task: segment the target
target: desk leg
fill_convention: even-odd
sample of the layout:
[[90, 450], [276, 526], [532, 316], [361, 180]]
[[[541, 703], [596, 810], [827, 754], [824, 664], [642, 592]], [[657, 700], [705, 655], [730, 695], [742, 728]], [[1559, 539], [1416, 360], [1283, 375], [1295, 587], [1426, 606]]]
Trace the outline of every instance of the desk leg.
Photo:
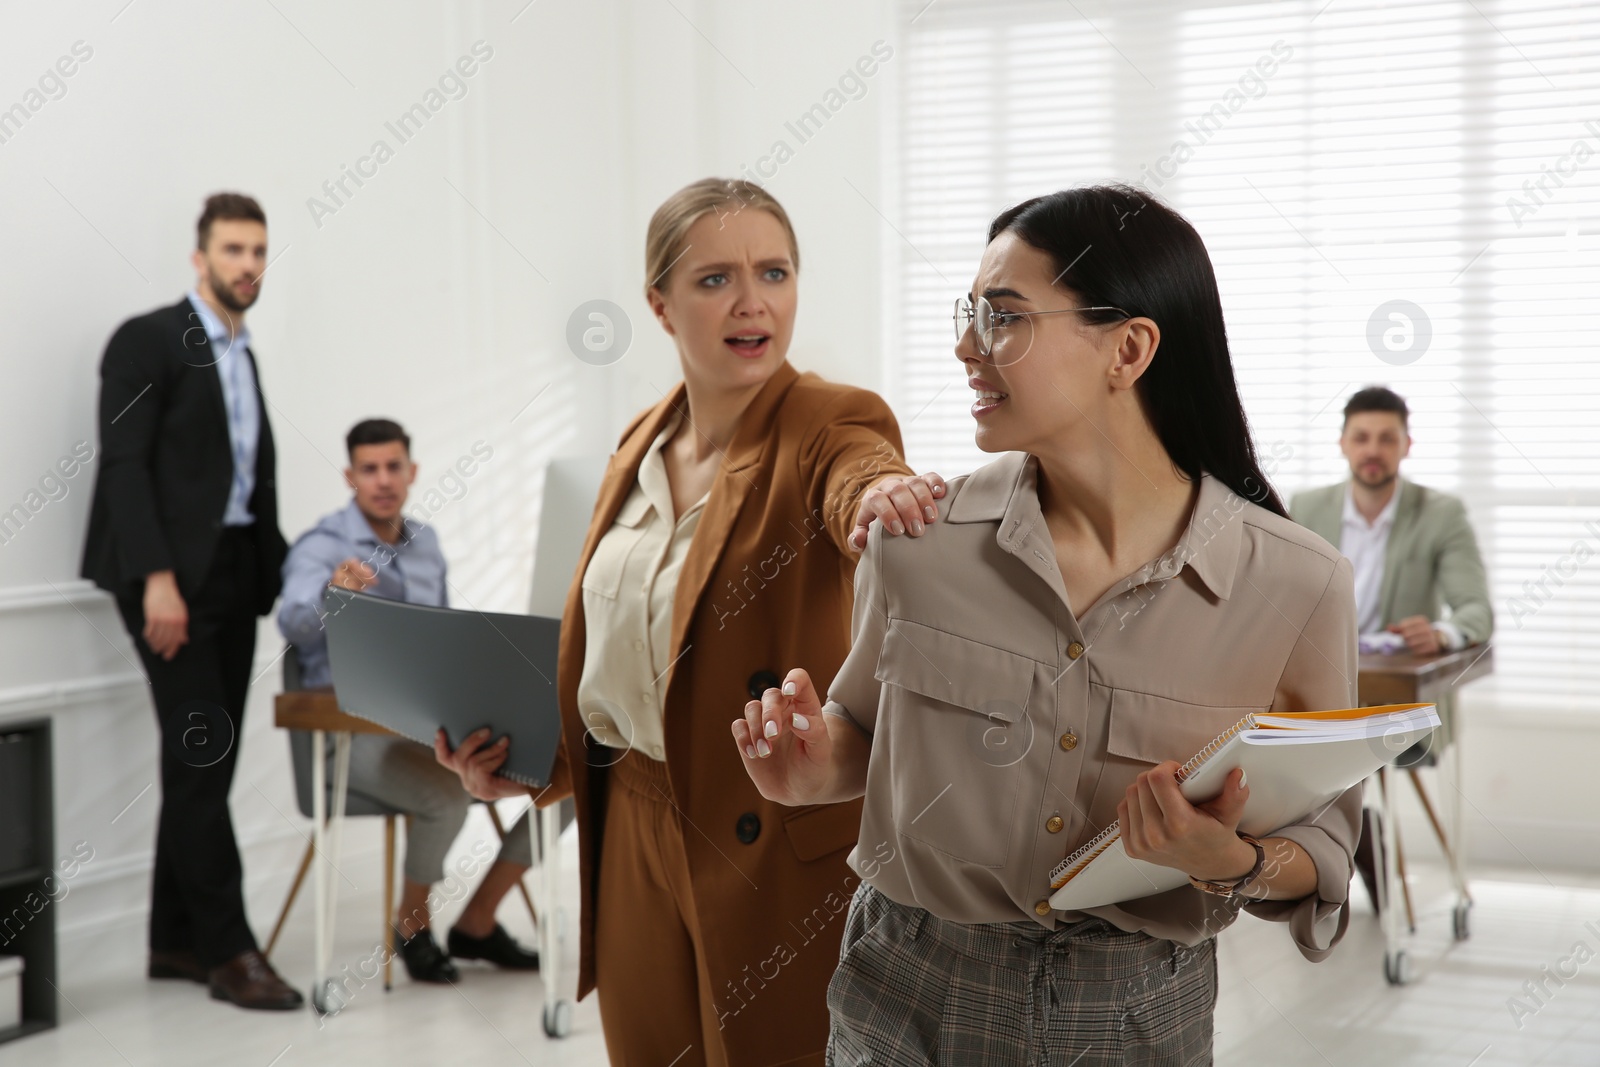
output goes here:
[[1447, 698], [1452, 724], [1451, 782], [1450, 825], [1452, 841], [1449, 857], [1458, 892], [1458, 898], [1453, 914], [1453, 935], [1458, 942], [1470, 937], [1469, 916], [1472, 900], [1467, 882], [1465, 863], [1467, 844], [1466, 838], [1464, 760], [1464, 724], [1456, 694], [1452, 691]]
[[313, 870], [313, 886], [314, 950], [311, 1001], [317, 1011], [326, 1012], [327, 1006], [322, 997], [325, 978], [326, 938], [325, 924], [326, 859], [325, 844], [326, 802], [325, 731], [313, 730], [312, 737], [313, 847], [315, 855]]
[[1395, 792], [1388, 788], [1387, 775], [1388, 767], [1379, 768], [1378, 775], [1382, 802], [1380, 810], [1383, 868], [1379, 875], [1381, 920], [1385, 938], [1385, 954], [1384, 969], [1386, 978], [1391, 985], [1404, 985], [1410, 978], [1409, 960], [1405, 950], [1400, 924], [1403, 920], [1395, 903], [1394, 887], [1398, 884], [1395, 797]]
[[328, 853], [328, 941], [330, 945], [330, 964], [333, 944], [334, 912], [339, 906], [339, 881], [337, 875], [339, 864], [339, 852], [344, 846], [344, 810], [350, 790], [350, 731], [340, 731], [333, 736], [333, 825], [333, 836]]
[[[335, 732], [335, 764], [333, 788], [333, 808], [330, 819], [327, 807], [325, 731], [313, 731], [313, 799], [314, 843], [317, 859], [315, 866], [314, 960], [312, 1002], [317, 1010], [325, 1014], [336, 1013], [344, 1006], [342, 993], [328, 975], [331, 965], [333, 930], [333, 914], [337, 899], [336, 861], [341, 842], [347, 794], [350, 736], [348, 731]], [[327, 829], [330, 820], [332, 824], [331, 842]]]
[[[348, 775], [352, 735], [347, 730], [334, 733], [334, 779], [332, 785], [331, 837], [328, 856], [328, 879], [326, 928], [327, 957], [324, 970], [332, 972], [332, 947], [336, 925], [336, 911], [339, 886], [337, 863], [340, 857], [347, 804]], [[328, 995], [336, 1011], [343, 1006], [343, 990], [337, 989], [337, 984], [330, 977]]]
[[561, 822], [561, 801], [537, 811], [537, 817], [529, 819], [530, 833], [534, 835], [534, 855], [539, 865], [540, 920], [538, 926], [541, 955], [541, 976], [544, 985], [543, 1028], [548, 1037], [563, 1038], [572, 1031], [573, 1005], [559, 996], [562, 971], [561, 948], [564, 917], [557, 904], [558, 895]]

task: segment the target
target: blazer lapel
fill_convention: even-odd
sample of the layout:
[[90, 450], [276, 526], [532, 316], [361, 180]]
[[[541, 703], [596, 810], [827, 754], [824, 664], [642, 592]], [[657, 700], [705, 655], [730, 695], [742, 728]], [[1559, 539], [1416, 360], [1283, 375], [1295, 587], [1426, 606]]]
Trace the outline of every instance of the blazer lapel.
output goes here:
[[199, 313], [189, 299], [183, 301], [184, 319], [180, 341], [180, 357], [188, 372], [200, 375], [215, 415], [219, 421], [231, 454], [231, 434], [229, 430], [226, 402], [221, 383], [218, 364], [221, 357], [211, 343]]
[[1307, 527], [1329, 542], [1336, 549], [1340, 549], [1342, 538], [1344, 501], [1349, 490], [1347, 481], [1316, 492], [1307, 515]]
[[[575, 573], [581, 578], [588, 566], [597, 544], [609, 529], [633, 487], [644, 455], [673, 412], [675, 406], [682, 404], [683, 384], [679, 383], [667, 396], [645, 415], [628, 438], [621, 443], [603, 476], [594, 512]], [[577, 611], [582, 611], [582, 598], [577, 601]]]
[[[776, 431], [778, 407], [800, 374], [786, 361], [776, 370], [740, 417], [739, 427], [715, 479], [682, 568], [675, 593], [671, 634], [671, 662], [675, 662], [683, 653], [686, 634], [710, 576], [724, 554], [736, 520], [749, 493], [756, 487], [755, 474], [772, 436]], [[672, 404], [689, 415], [682, 385], [673, 394]]]
[[1385, 547], [1383, 574], [1380, 589], [1380, 609], [1382, 620], [1392, 620], [1396, 598], [1398, 574], [1416, 536], [1416, 527], [1421, 508], [1420, 491], [1418, 486], [1401, 479], [1397, 490], [1400, 494], [1395, 516]]

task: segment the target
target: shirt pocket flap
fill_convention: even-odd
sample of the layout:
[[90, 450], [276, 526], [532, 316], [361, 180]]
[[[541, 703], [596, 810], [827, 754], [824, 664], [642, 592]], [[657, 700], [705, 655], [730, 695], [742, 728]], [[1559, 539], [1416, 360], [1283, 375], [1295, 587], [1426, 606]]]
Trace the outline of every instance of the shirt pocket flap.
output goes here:
[[914, 692], [925, 697], [965, 708], [1008, 722], [1017, 722], [1024, 713], [1033, 683], [1035, 661], [1019, 654], [935, 628], [901, 619], [891, 619], [882, 643], [875, 677], [881, 682]]
[[643, 524], [652, 507], [649, 497], [636, 487], [624, 501], [611, 525], [597, 543], [582, 577], [582, 588], [586, 593], [595, 594], [607, 600], [615, 600], [619, 593], [625, 568], [630, 555], [645, 535]]
[[1265, 706], [1210, 706], [1129, 690], [1113, 689], [1106, 748], [1110, 754], [1154, 764], [1169, 760], [1185, 763], [1248, 714], [1265, 710]]
[[614, 524], [632, 528], [638, 527], [649, 513], [652, 503], [648, 495], [641, 491], [633, 491], [627, 497], [614, 520]]

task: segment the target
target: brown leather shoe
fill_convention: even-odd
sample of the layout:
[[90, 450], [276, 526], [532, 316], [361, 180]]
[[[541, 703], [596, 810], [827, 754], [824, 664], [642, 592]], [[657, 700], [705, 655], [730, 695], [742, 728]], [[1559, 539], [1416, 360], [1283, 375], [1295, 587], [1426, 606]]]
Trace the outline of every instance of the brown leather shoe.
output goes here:
[[208, 983], [208, 972], [192, 951], [166, 951], [150, 950], [146, 975], [152, 979], [185, 979], [202, 984]]
[[266, 1010], [293, 1010], [304, 1004], [302, 995], [284, 982], [258, 950], [248, 950], [209, 972], [210, 995], [214, 999], [229, 1001], [243, 1008]]

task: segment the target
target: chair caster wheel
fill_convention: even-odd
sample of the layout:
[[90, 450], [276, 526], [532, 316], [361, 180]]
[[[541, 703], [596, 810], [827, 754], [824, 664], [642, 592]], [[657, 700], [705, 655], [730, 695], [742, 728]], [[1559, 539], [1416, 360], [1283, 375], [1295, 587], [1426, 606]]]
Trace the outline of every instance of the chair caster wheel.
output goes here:
[[572, 1032], [573, 1010], [571, 1002], [564, 1000], [559, 1000], [543, 1009], [542, 1018], [543, 1029], [547, 1036], [554, 1038], [564, 1038]]
[[334, 979], [326, 979], [320, 988], [313, 986], [310, 991], [310, 999], [313, 1006], [319, 1013], [326, 1016], [337, 1015], [347, 1004], [345, 991]]
[[1412, 977], [1410, 962], [1409, 958], [1405, 951], [1401, 950], [1392, 955], [1385, 954], [1384, 971], [1385, 977], [1389, 984], [1395, 986], [1400, 986], [1408, 984]]

